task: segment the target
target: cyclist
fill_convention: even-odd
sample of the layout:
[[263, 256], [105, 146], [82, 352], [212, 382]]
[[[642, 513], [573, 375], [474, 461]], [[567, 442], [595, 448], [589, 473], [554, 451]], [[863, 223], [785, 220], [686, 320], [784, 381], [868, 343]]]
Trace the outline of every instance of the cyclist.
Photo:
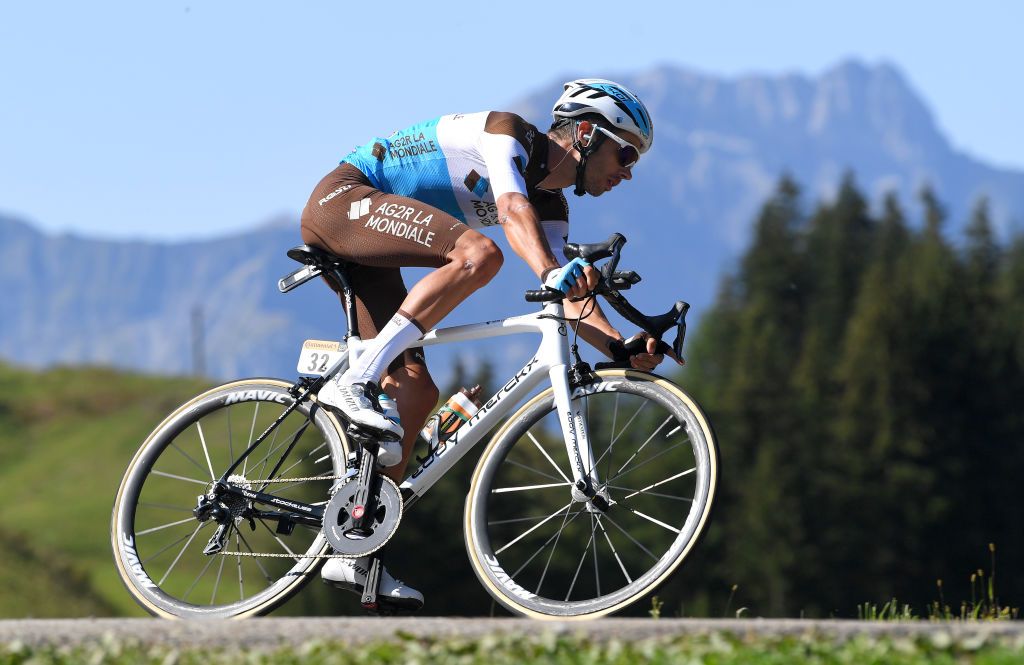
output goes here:
[[[476, 229], [500, 225], [514, 250], [539, 277], [542, 285], [576, 298], [596, 286], [598, 273], [579, 258], [566, 264], [561, 250], [568, 237], [568, 207], [561, 189], [573, 185], [576, 196], [599, 196], [632, 177], [632, 167], [653, 143], [653, 125], [645, 105], [626, 87], [605, 79], [580, 79], [566, 83], [552, 110], [553, 122], [546, 134], [513, 113], [497, 112], [446, 115], [373, 140], [354, 150], [316, 187], [301, 215], [302, 240], [348, 259], [361, 339], [371, 340], [356, 363], [319, 391], [319, 402], [340, 411], [347, 420], [380, 433], [381, 445], [378, 460], [390, 478], [400, 481], [420, 427], [436, 405], [439, 393], [427, 370], [422, 350], [407, 348], [472, 293], [490, 281], [504, 262], [499, 247]], [[637, 369], [650, 370], [662, 361], [654, 340], [642, 334], [625, 341], [597, 306], [580, 327], [580, 336], [611, 358], [628, 361]], [[330, 559], [321, 572], [326, 581], [361, 593], [367, 575], [366, 560]], [[412, 611], [422, 606], [423, 595], [383, 571], [379, 600]], [[436, 268], [407, 292], [399, 271], [404, 265]], [[397, 401], [398, 419], [378, 401], [382, 391]], [[565, 300], [566, 316], [579, 316], [584, 305]]]

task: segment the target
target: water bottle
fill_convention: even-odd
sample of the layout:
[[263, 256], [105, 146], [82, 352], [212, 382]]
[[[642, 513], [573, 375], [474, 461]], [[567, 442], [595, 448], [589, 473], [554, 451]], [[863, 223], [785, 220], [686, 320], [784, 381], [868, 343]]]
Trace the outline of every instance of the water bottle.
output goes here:
[[433, 450], [440, 444], [450, 439], [457, 429], [470, 420], [482, 405], [478, 397], [482, 388], [478, 385], [470, 389], [462, 388], [448, 399], [436, 413], [429, 418], [420, 435], [428, 443], [428, 450]]
[[396, 402], [387, 393], [381, 392], [378, 398], [378, 403], [386, 419], [390, 420], [396, 424], [400, 425], [400, 417]]

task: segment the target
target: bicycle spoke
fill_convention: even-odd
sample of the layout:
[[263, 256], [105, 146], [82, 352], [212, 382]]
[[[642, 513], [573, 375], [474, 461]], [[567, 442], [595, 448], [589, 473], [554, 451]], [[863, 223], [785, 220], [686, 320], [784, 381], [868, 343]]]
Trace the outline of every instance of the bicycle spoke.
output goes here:
[[[617, 392], [616, 391], [610, 431], [610, 440], [609, 445], [606, 450], [599, 459], [595, 462], [595, 466], [598, 465], [603, 457], [611, 452], [614, 445], [615, 437], [615, 426], [616, 426], [618, 410], [621, 393]], [[605, 476], [606, 478], [611, 476], [610, 468], [612, 461], [612, 457], [609, 456]]]
[[182, 520], [168, 523], [141, 531], [135, 533], [136, 537], [180, 525], [196, 521], [194, 517], [190, 517]]
[[582, 508], [573, 514], [563, 526], [563, 528], [557, 531], [544, 542], [515, 572], [510, 575], [511, 578], [516, 578], [536, 556], [540, 554], [553, 540], [557, 540], [564, 527], [572, 523], [581, 513], [586, 511]]
[[671, 413], [654, 431], [647, 439], [616, 472], [616, 476], [621, 473], [624, 468], [639, 454], [653, 439], [657, 434], [672, 418]]
[[[606, 456], [613, 450], [615, 442], [627, 431], [632, 423], [650, 402], [644, 400], [630, 419], [626, 423], [616, 436], [612, 428], [613, 435], [612, 439], [607, 448], [595, 462], [595, 469], [600, 462]], [[606, 477], [611, 475], [610, 471], [611, 461], [609, 457], [608, 473], [606, 473]], [[620, 393], [616, 393], [616, 414], [618, 409], [618, 398]]]
[[597, 524], [606, 540], [627, 581], [627, 584], [631, 584], [633, 581], [619, 555], [601, 521], [604, 516], [599, 516], [597, 519]]
[[569, 511], [567, 506], [561, 527], [556, 531], [554, 544], [550, 552], [541, 576], [536, 588], [535, 593], [539, 595], [545, 578], [555, 551], [556, 551], [561, 534], [563, 533], [568, 519]]
[[608, 482], [622, 477], [636, 470], [645, 466], [651, 462], [679, 447], [686, 444], [688, 440], [685, 440], [668, 448], [639, 464], [608, 479]]
[[[280, 478], [284, 476], [294, 468], [310, 457], [328, 444], [325, 442], [319, 446], [308, 454], [295, 462], [290, 466], [279, 473], [277, 477]], [[289, 484], [267, 493], [272, 494], [277, 494], [295, 486], [309, 481], [297, 481], [299, 482]], [[314, 461], [314, 465], [330, 458], [328, 454], [318, 460]], [[324, 478], [324, 480], [330, 480], [330, 478]], [[266, 486], [264, 484], [264, 492]]]
[[634, 491], [632, 494], [623, 497], [623, 500], [630, 498], [660, 485], [690, 474], [696, 472], [696, 466], [690, 469], [679, 473], [670, 477], [647, 486], [639, 490]]
[[566, 483], [570, 483], [571, 482], [553, 460], [536, 438], [531, 431], [526, 433], [537, 448], [548, 461]]
[[233, 440], [231, 424], [231, 416], [232, 408], [225, 408], [226, 413], [228, 436], [229, 449], [229, 453], [230, 461], [234, 462], [235, 458], [233, 452]]
[[277, 444], [276, 444], [280, 430], [280, 424], [274, 428], [274, 433], [269, 445], [269, 452], [259, 461], [254, 464], [254, 469], [258, 466], [260, 467], [259, 472], [255, 475], [260, 476], [265, 474], [267, 460], [272, 456], [277, 449]]
[[591, 517], [592, 529], [591, 538], [595, 577], [598, 598], [602, 595], [601, 591], [600, 576], [598, 565], [597, 552], [597, 540], [595, 537], [596, 533], [595, 522], [596, 517], [591, 512]]
[[630, 512], [659, 526], [672, 532], [678, 534], [682, 533], [681, 529], [678, 529], [644, 513], [630, 507], [623, 503], [619, 502], [617, 505], [621, 506]]
[[503, 547], [495, 552], [495, 555], [500, 554], [507, 549], [559, 514], [563, 510], [572, 505], [573, 501], [570, 502], [550, 515], [542, 521], [519, 536], [512, 541], [508, 543]]
[[492, 494], [499, 494], [504, 493], [525, 491], [537, 489], [541, 489], [559, 487], [566, 487], [571, 486], [567, 483], [549, 483], [551, 484], [546, 484], [523, 486], [510, 487], [506, 488], [492, 489]]
[[[257, 420], [260, 402], [256, 400], [250, 433], [246, 447], [251, 446], [254, 438], [256, 422]], [[249, 458], [247, 455], [243, 460], [242, 475], [246, 477], [247, 471], [247, 463]]]
[[[268, 573], [260, 561], [260, 557], [251, 557], [268, 582], [273, 582], [273, 580]], [[236, 529], [236, 534], [241, 540], [249, 552], [255, 554], [255, 552], [240, 530]]]
[[210, 472], [211, 480], [216, 480], [216, 475], [214, 474], [210, 457], [202, 428], [201, 423], [197, 421], [196, 424], [203, 450], [208, 466]]
[[170, 504], [143, 502], [139, 502], [138, 507], [154, 508], [158, 508], [176, 511], [177, 512], [183, 512], [192, 513], [192, 509], [187, 507], [170, 505]]
[[176, 565], [188, 547], [202, 528], [209, 523], [201, 523], [195, 529], [170, 566], [157, 584], [157, 586], [162, 586], [167, 577]]
[[[244, 592], [243, 575], [240, 555], [236, 555], [237, 563], [238, 577], [240, 593], [240, 599], [244, 600], [245, 597]], [[237, 528], [235, 531], [236, 551], [240, 551], [239, 538]]]
[[685, 502], [692, 503], [696, 500], [694, 498], [669, 495], [657, 492], [643, 491], [637, 491], [632, 488], [617, 485], [607, 484], [605, 487], [627, 492], [635, 492], [629, 497], [640, 494], [644, 496], [656, 497]]
[[546, 478], [557, 481], [560, 479], [556, 477], [541, 471], [533, 467], [511, 460], [506, 459], [505, 463], [525, 469]]
[[[293, 444], [301, 437], [305, 429], [313, 422], [307, 417], [291, 434], [287, 435], [280, 445], [276, 444], [281, 425], [278, 425], [275, 429], [269, 453], [261, 460], [260, 475], [266, 475], [266, 465], [272, 455], [282, 446], [290, 445], [285, 443], [289, 441]], [[279, 466], [290, 451], [287, 447], [285, 452], [281, 457], [275, 467]], [[274, 474], [273, 470], [270, 474], [272, 478]]]
[[639, 548], [654, 560], [658, 562], [659, 557], [655, 556], [649, 549], [639, 542], [606, 513], [603, 517], [606, 519]]
[[185, 592], [182, 597], [182, 601], [186, 600], [192, 591], [213, 563], [217, 557], [211, 556], [202, 570]]
[[193, 483], [199, 484], [205, 487], [209, 485], [208, 481], [199, 480], [177, 475], [155, 470], [154, 469], [151, 474], [161, 476]]
[[160, 556], [164, 552], [180, 543], [189, 537], [188, 532], [176, 540], [150, 555], [140, 561], [140, 563], [144, 566], [150, 561]]
[[296, 562], [300, 561], [302, 557], [298, 556], [290, 549], [286, 543], [282, 541], [278, 535], [273, 531], [269, 527], [262, 518], [258, 520], [260, 523], [282, 547]]
[[[307, 427], [313, 423], [307, 418], [303, 423], [284, 439], [291, 442], [288, 446], [275, 466], [275, 468], [284, 462], [289, 453], [293, 450], [293, 446], [302, 435]], [[266, 469], [266, 462], [273, 453], [277, 451], [277, 446], [273, 446], [267, 456], [263, 459], [261, 469], [261, 476]], [[264, 479], [266, 481], [271, 480], [281, 476], [275, 471], [271, 471], [271, 478]], [[259, 491], [263, 491], [269, 483], [265, 481]], [[276, 430], [275, 432], [275, 441], [276, 439]], [[299, 463], [303, 460], [300, 458]]]
[[487, 521], [488, 526], [493, 526], [513, 523], [530, 522], [545, 519], [546, 516], [542, 515], [540, 516], [536, 516], [517, 518], [503, 520]]
[[222, 575], [224, 566], [226, 562], [228, 557], [224, 556], [220, 556], [220, 562], [217, 576], [211, 596], [210, 605], [214, 605], [216, 596], [218, 590]]
[[198, 462], [189, 455], [182, 450], [176, 443], [172, 443], [171, 446], [173, 448], [192, 463], [194, 465], [202, 472], [206, 471]]
[[593, 532], [592, 530], [591, 537], [583, 548], [583, 552], [568, 591], [564, 600], [568, 602], [576, 583], [583, 565], [587, 556], [590, 545], [593, 540]]

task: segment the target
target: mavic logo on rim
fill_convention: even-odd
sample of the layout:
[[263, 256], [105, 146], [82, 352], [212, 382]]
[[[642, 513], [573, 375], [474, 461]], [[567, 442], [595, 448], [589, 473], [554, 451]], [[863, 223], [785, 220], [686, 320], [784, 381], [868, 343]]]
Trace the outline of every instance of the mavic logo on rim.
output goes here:
[[249, 390], [247, 391], [239, 391], [233, 392], [227, 395], [224, 400], [224, 405], [228, 405], [240, 402], [249, 401], [272, 401], [282, 404], [286, 404], [285, 394], [276, 391], [266, 390]]
[[356, 220], [365, 215], [368, 214], [371, 202], [370, 198], [365, 198], [363, 199], [352, 203], [348, 214], [349, 220]]
[[157, 588], [157, 586], [151, 579], [144, 570], [135, 548], [132, 536], [122, 532], [120, 535], [127, 565], [139, 584], [144, 587], [151, 588]]
[[536, 597], [536, 594], [531, 593], [513, 581], [509, 576], [502, 568], [496, 558], [490, 555], [485, 554], [484, 557], [487, 564], [495, 578], [503, 587], [513, 595], [521, 599], [526, 600]]

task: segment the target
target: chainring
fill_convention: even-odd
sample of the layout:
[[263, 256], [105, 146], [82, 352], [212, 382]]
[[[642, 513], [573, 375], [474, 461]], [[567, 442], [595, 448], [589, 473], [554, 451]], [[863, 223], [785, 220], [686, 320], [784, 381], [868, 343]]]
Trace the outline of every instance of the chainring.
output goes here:
[[327, 504], [323, 516], [323, 531], [326, 538], [337, 554], [350, 557], [361, 557], [375, 552], [390, 540], [398, 528], [403, 512], [403, 501], [397, 485], [389, 478], [378, 474], [376, 480], [378, 488], [374, 502], [376, 508], [370, 517], [364, 530], [356, 531], [352, 526], [352, 512], [355, 507], [355, 496], [358, 490], [358, 479], [354, 478], [341, 485]]

